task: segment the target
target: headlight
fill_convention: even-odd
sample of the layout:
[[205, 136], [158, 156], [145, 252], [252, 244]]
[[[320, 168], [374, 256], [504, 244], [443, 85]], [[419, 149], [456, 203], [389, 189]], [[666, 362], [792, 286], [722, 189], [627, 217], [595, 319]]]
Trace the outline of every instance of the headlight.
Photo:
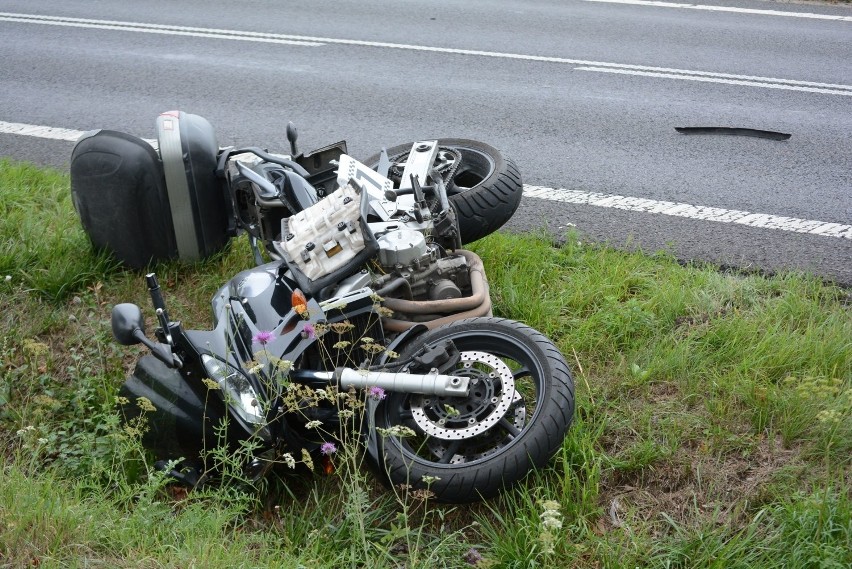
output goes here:
[[217, 382], [224, 395], [225, 402], [230, 405], [247, 425], [256, 429], [261, 429], [265, 424], [264, 412], [257, 394], [249, 382], [247, 377], [238, 369], [214, 357], [202, 354], [202, 360], [207, 372], [212, 379]]

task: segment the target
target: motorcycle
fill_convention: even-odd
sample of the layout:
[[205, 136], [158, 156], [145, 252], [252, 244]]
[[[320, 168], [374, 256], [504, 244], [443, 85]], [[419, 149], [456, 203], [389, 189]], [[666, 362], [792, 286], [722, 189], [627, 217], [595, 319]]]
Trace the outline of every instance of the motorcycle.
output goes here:
[[574, 414], [574, 384], [564, 357], [548, 338], [523, 323], [493, 317], [483, 261], [460, 246], [500, 222], [496, 213], [484, 227], [468, 223], [469, 233], [458, 225], [466, 202], [483, 198], [468, 189], [482, 172], [506, 172], [500, 153], [478, 142], [429, 140], [391, 149], [361, 163], [335, 145], [307, 156], [297, 154], [293, 135], [291, 159], [253, 148], [229, 149], [218, 154], [216, 171], [229, 192], [229, 222], [249, 235], [257, 266], [238, 273], [212, 297], [213, 330], [187, 330], [169, 315], [155, 274], [145, 276], [159, 325], [154, 340], [146, 336], [141, 308], [131, 304], [117, 304], [112, 313], [113, 334], [121, 345], [145, 344], [151, 353], [142, 357], [120, 391], [123, 419], [130, 424], [146, 420], [142, 443], [176, 479], [194, 487], [210, 474], [211, 448], [250, 449], [244, 465], [246, 475], [257, 479], [278, 464], [293, 465], [297, 457], [333, 468], [333, 455], [343, 433], [358, 430], [370, 465], [389, 484], [429, 490], [439, 501], [461, 503], [491, 497], [547, 462], [561, 446]]

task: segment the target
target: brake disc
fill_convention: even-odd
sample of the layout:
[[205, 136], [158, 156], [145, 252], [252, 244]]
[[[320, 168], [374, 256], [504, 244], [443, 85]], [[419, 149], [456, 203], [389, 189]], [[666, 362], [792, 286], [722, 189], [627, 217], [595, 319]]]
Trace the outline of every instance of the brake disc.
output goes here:
[[[516, 403], [522, 399], [520, 394], [516, 393], [513, 372], [499, 357], [485, 352], [470, 351], [461, 353], [460, 366], [451, 374], [470, 378], [470, 392], [468, 397], [439, 397], [432, 395], [421, 395], [411, 398], [411, 409], [414, 421], [423, 432], [431, 437], [447, 441], [463, 440], [473, 438], [486, 432], [499, 422]], [[513, 424], [525, 420], [524, 406], [520, 406], [522, 416], [519, 418], [517, 408], [512, 419]]]

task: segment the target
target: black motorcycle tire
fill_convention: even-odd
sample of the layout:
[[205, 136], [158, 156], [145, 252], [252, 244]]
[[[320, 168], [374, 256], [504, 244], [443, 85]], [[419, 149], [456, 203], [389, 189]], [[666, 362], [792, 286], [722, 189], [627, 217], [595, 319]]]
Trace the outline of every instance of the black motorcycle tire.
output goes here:
[[[512, 216], [519, 206], [522, 197], [523, 187], [520, 172], [512, 160], [504, 156], [495, 148], [482, 142], [466, 139], [447, 138], [438, 140], [439, 148], [448, 148], [461, 153], [461, 163], [447, 185], [449, 201], [455, 208], [463, 245], [484, 237], [502, 227]], [[404, 162], [413, 143], [407, 143], [387, 149], [388, 157], [397, 157], [396, 162]], [[375, 154], [363, 162], [375, 170], [379, 161], [379, 154]]]
[[[514, 401], [507, 410], [493, 415], [502, 419], [485, 430], [489, 417], [481, 411], [490, 404], [492, 409], [504, 404], [507, 396], [501, 392], [503, 379], [498, 380], [500, 364], [490, 369], [480, 362], [460, 361], [456, 367], [443, 373], [471, 376], [470, 395], [466, 398], [450, 398], [394, 392], [389, 394], [376, 410], [375, 419], [380, 460], [385, 462], [377, 467], [388, 483], [399, 487], [431, 491], [438, 502], [467, 503], [491, 497], [522, 479], [532, 469], [542, 467], [560, 448], [573, 417], [574, 407], [574, 383], [566, 362], [556, 346], [542, 334], [520, 322], [499, 318], [483, 317], [462, 320], [425, 333], [404, 349], [400, 357], [404, 358], [423, 346], [451, 340], [465, 357], [483, 359], [486, 355], [509, 365], [502, 370], [505, 375], [511, 369], [514, 385], [507, 397]], [[423, 423], [425, 416], [426, 428], [442, 431], [441, 423], [432, 419], [448, 409], [456, 414], [451, 419], [444, 415], [445, 426], [456, 422], [462, 429], [442, 429], [457, 435], [467, 428], [476, 412], [483, 419], [480, 425], [484, 430], [456, 443], [425, 434]], [[415, 432], [414, 436], [398, 436], [385, 430], [396, 426], [408, 427]]]

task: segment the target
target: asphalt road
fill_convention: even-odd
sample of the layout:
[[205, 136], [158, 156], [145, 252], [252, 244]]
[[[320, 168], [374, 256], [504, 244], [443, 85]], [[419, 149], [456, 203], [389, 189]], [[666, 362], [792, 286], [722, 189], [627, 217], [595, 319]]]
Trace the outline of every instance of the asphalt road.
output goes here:
[[[500, 148], [517, 160], [526, 184], [763, 214], [849, 226], [852, 219], [852, 7], [753, 1], [701, 2], [759, 12], [680, 8], [577, 0], [428, 2], [399, 0], [320, 2], [247, 1], [213, 8], [201, 1], [0, 1], [0, 121], [72, 129], [112, 128], [152, 139], [157, 114], [175, 108], [206, 116], [216, 127], [220, 145], [251, 144], [286, 150], [284, 126], [289, 119], [299, 125], [303, 150], [346, 138], [354, 156], [364, 157], [385, 146], [432, 136], [478, 138]], [[508, 228], [523, 231], [543, 226], [560, 235], [571, 223], [587, 238], [651, 251], [665, 248], [679, 257], [767, 271], [800, 267], [845, 284], [852, 284], [852, 231], [836, 236], [804, 234], [782, 228], [757, 227], [527, 197]], [[0, 154], [66, 168], [72, 143], [0, 133]], [[788, 141], [731, 136], [683, 136], [674, 131], [675, 126], [729, 126], [791, 133]]]

